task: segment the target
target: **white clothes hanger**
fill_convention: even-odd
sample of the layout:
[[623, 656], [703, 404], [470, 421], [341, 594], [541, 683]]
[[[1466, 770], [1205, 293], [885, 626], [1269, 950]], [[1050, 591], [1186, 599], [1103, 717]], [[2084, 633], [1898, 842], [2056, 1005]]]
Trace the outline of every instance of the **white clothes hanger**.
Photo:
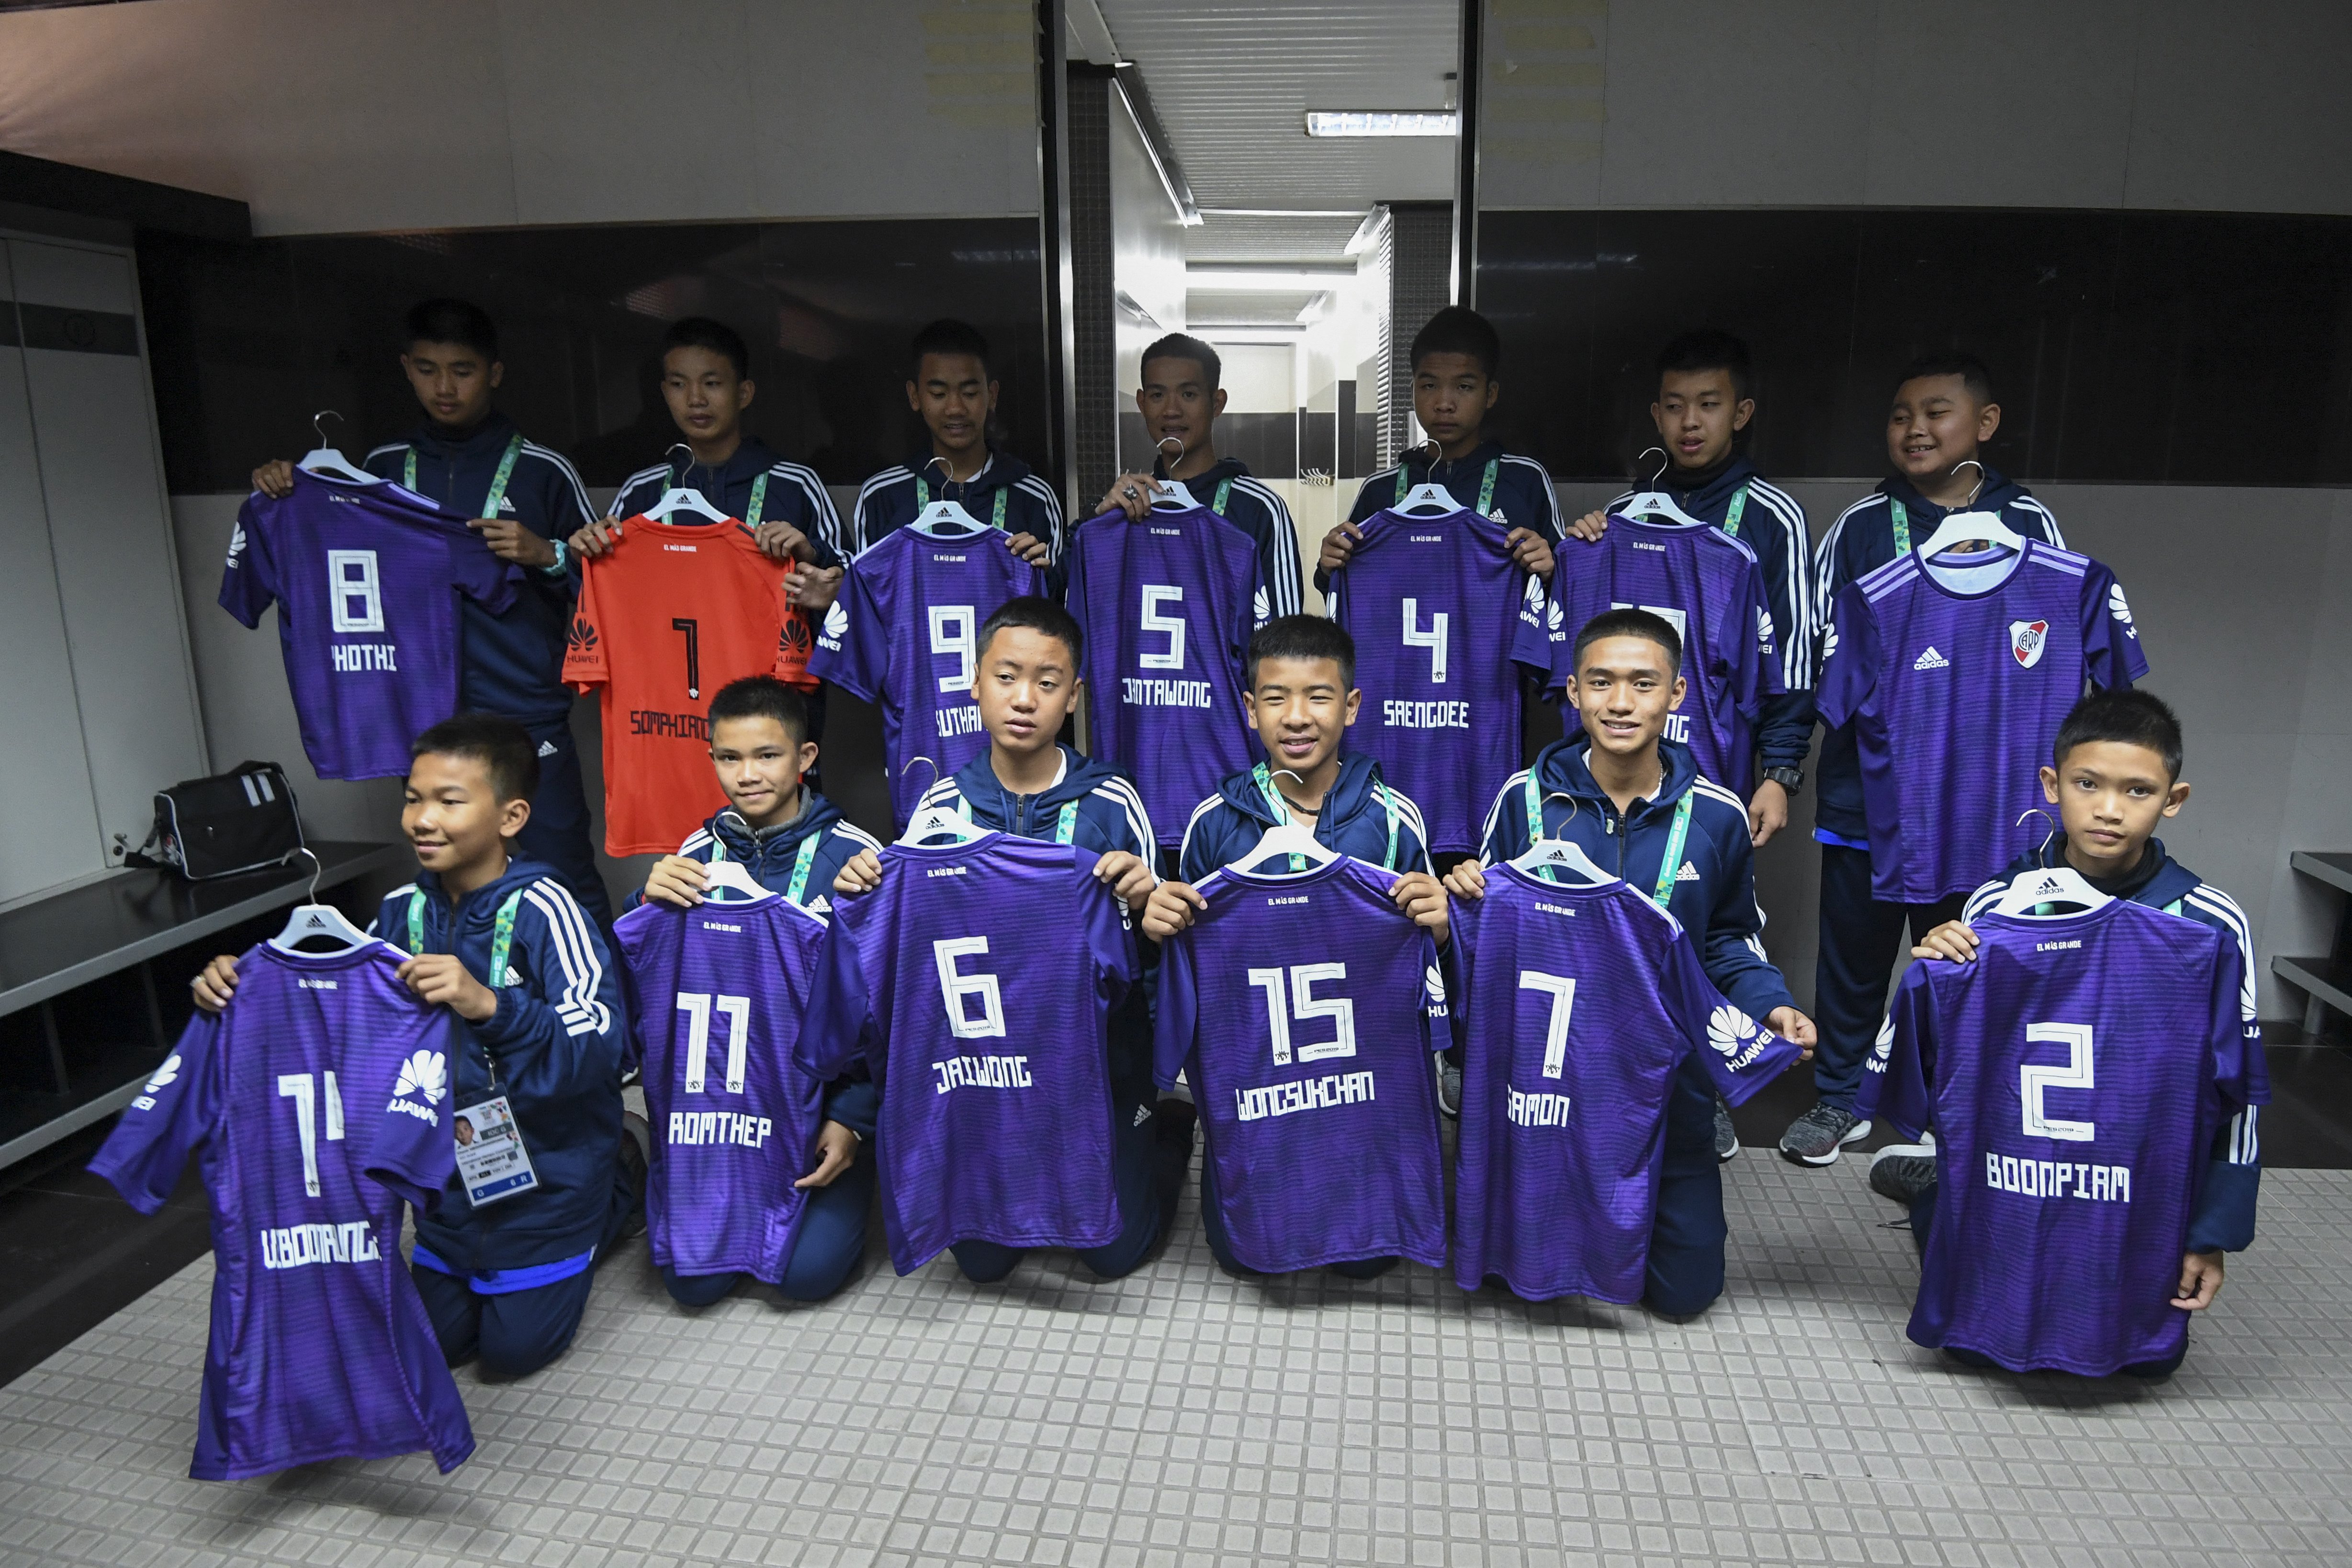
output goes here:
[[1289, 855], [1307, 860], [1309, 868], [1318, 868], [1330, 864], [1339, 858], [1337, 852], [1315, 839], [1310, 830], [1295, 820], [1277, 825], [1265, 832], [1252, 847], [1229, 863], [1238, 869], [1277, 855]]
[[[732, 521], [726, 512], [716, 508], [698, 491], [672, 482], [642, 515], [665, 523], [680, 511], [691, 512], [711, 521]], [[667, 451], [675, 452], [684, 444], [675, 444]], [[692, 461], [692, 449], [687, 447], [690, 465]]]
[[935, 539], [964, 539], [989, 532], [989, 528], [973, 516], [959, 500], [942, 500], [931, 503], [920, 511], [910, 526], [918, 532]]
[[[2007, 526], [1997, 511], [1961, 510], [1948, 514], [1927, 540], [1916, 548], [1923, 562], [1960, 545], [1972, 543], [2000, 546], [2021, 553], [2023, 539]], [[1983, 466], [1972, 459], [1959, 465], [1977, 467], [1979, 480], [1964, 506], [1971, 508], [1984, 487]]]
[[1537, 841], [1523, 854], [1509, 863], [1513, 868], [1535, 876], [1550, 868], [1575, 872], [1587, 885], [1599, 886], [1616, 879], [1612, 874], [1600, 868], [1578, 844], [1570, 839], [1547, 837]]
[[297, 848], [293, 854], [309, 858], [315, 868], [304, 902], [294, 907], [285, 926], [270, 942], [271, 946], [286, 952], [299, 952], [299, 943], [307, 940], [328, 940], [336, 944], [332, 951], [342, 953], [376, 940], [352, 924], [337, 908], [316, 901], [317, 887], [324, 869], [316, 853], [305, 847]]
[[910, 820], [898, 842], [902, 845], [917, 845], [927, 839], [943, 835], [951, 836], [956, 843], [968, 843], [984, 836], [984, 832], [960, 811], [944, 805], [937, 805], [919, 810]]
[[747, 901], [770, 897], [770, 890], [756, 881], [741, 863], [732, 859], [709, 861], [703, 868], [706, 894], [719, 889], [726, 889], [740, 894]]
[[[1151, 492], [1150, 505], [1153, 510], [1197, 510], [1200, 504], [1187, 486], [1181, 481], [1171, 478], [1157, 480]], [[1163, 453], [1172, 445], [1176, 450], [1171, 466], [1182, 461], [1184, 448], [1181, 439], [1169, 436], [1157, 443], [1157, 448]]]
[[1402, 500], [1391, 510], [1402, 513], [1412, 513], [1423, 508], [1434, 507], [1439, 513], [1451, 514], [1466, 510], [1460, 501], [1442, 487], [1433, 482], [1425, 482], [1412, 488]]
[[2032, 871], [2018, 877], [1994, 902], [1990, 912], [2004, 915], [2031, 915], [2042, 904], [2073, 904], [2088, 913], [2113, 901], [2110, 896], [2098, 891], [2074, 868], [2063, 865]]
[[321, 422], [326, 417], [342, 418], [339, 412], [331, 409], [320, 411], [313, 416], [313, 425], [320, 445], [299, 459], [298, 466], [306, 471], [351, 483], [374, 485], [386, 482], [378, 476], [371, 474], [351, 463], [340, 450], [328, 445]]
[[1664, 447], [1652, 447], [1639, 456], [1645, 457], [1654, 451], [1661, 457], [1661, 464], [1652, 477], [1649, 489], [1634, 495], [1619, 510], [1619, 514], [1631, 518], [1659, 518], [1685, 526], [1703, 526], [1699, 520], [1687, 513], [1659, 487], [1671, 459]]

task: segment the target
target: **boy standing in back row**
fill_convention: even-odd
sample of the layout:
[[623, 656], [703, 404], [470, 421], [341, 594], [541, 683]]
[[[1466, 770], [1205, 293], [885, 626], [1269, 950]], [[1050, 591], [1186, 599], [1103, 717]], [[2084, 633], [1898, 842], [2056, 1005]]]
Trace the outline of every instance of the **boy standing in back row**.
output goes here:
[[1500, 443], [1485, 436], [1485, 419], [1499, 399], [1499, 339], [1488, 320], [1466, 307], [1450, 306], [1438, 311], [1415, 335], [1411, 349], [1416, 421], [1431, 439], [1428, 445], [1408, 450], [1397, 465], [1364, 479], [1346, 521], [1332, 528], [1322, 542], [1315, 580], [1318, 590], [1328, 591], [1329, 574], [1346, 563], [1362, 534], [1361, 524], [1375, 513], [1401, 503], [1415, 486], [1434, 482], [1466, 507], [1509, 526], [1507, 540], [1517, 568], [1549, 581], [1553, 572], [1553, 546], [1560, 540], [1560, 520], [1551, 478], [1538, 460], [1506, 453]]
[[1175, 332], [1155, 342], [1144, 351], [1137, 405], [1158, 454], [1150, 473], [1122, 473], [1095, 510], [1096, 515], [1119, 510], [1139, 522], [1148, 513], [1158, 484], [1171, 480], [1184, 484], [1196, 501], [1239, 527], [1255, 543], [1265, 600], [1255, 606], [1255, 624], [1298, 612], [1302, 606], [1302, 570], [1294, 522], [1285, 502], [1273, 489], [1253, 478], [1240, 459], [1217, 458], [1213, 425], [1227, 405], [1227, 394], [1221, 386], [1222, 361], [1213, 347], [1196, 338]]
[[[1822, 846], [1815, 1005], [1822, 1035], [1814, 1069], [1820, 1102], [1790, 1124], [1780, 1144], [1784, 1156], [1798, 1163], [1824, 1166], [1872, 1130], [1853, 1110], [1864, 1066], [1885, 1012], [1889, 982], [1906, 924], [1916, 939], [1958, 913], [1958, 897], [1918, 907], [1873, 900], [1871, 859], [1859, 751], [1851, 726], [1826, 732], [1821, 756], [1815, 837]], [[1921, 359], [1907, 369], [1895, 394], [1885, 431], [1892, 476], [1838, 517], [1815, 554], [1816, 605], [1831, 605], [1843, 587], [1910, 552], [1931, 535], [1949, 513], [1965, 510], [1997, 511], [2012, 531], [2063, 548], [2064, 542], [2053, 515], [2023, 488], [1982, 464], [1979, 451], [1999, 428], [2000, 416], [1986, 367], [1971, 355], [1950, 353]]]
[[[1821, 617], [1809, 562], [1810, 536], [1803, 510], [1794, 499], [1769, 483], [1744, 450], [1756, 409], [1751, 363], [1746, 343], [1726, 331], [1701, 329], [1675, 339], [1657, 356], [1655, 398], [1649, 410], [1667, 460], [1658, 485], [1689, 515], [1748, 543], [1762, 568], [1779, 648], [1783, 694], [1765, 698], [1757, 727], [1758, 784], [1748, 806], [1752, 844], [1760, 847], [1788, 824], [1791, 799], [1801, 787], [1813, 726], [1813, 647]], [[1589, 513], [1575, 525], [1579, 537], [1598, 538], [1606, 527], [1607, 510]], [[1611, 511], [1633, 500], [1630, 492], [1609, 503]]]
[[862, 554], [887, 533], [912, 521], [930, 504], [946, 500], [961, 503], [975, 520], [1003, 531], [1013, 552], [1037, 566], [1057, 565], [1067, 543], [1061, 503], [1052, 486], [1018, 458], [992, 447], [988, 432], [1002, 390], [992, 370], [988, 342], [975, 327], [956, 319], [940, 319], [921, 329], [911, 342], [907, 401], [929, 431], [930, 450], [914, 461], [883, 469], [864, 482], [855, 508], [850, 555]]
[[[492, 553], [523, 568], [524, 584], [511, 608], [499, 616], [461, 596], [460, 710], [513, 718], [529, 731], [539, 759], [539, 786], [517, 847], [521, 856], [551, 865], [602, 929], [610, 929], [611, 907], [597, 868], [579, 758], [568, 727], [573, 695], [561, 679], [572, 605], [578, 592], [578, 569], [565, 542], [594, 518], [579, 474], [562, 456], [527, 439], [492, 403], [503, 375], [495, 325], [479, 307], [450, 298], [421, 301], [408, 312], [400, 363], [426, 417], [409, 436], [370, 450], [362, 467], [474, 521]], [[254, 470], [253, 488], [278, 499], [292, 491], [291, 464], [275, 459]]]

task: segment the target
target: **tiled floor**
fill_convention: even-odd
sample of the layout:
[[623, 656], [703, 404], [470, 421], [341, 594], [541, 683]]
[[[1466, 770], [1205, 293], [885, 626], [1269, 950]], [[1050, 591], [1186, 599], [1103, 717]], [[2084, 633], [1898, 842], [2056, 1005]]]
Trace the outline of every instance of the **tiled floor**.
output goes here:
[[539, 1377], [495, 1386], [461, 1372], [480, 1450], [446, 1479], [424, 1458], [317, 1467], [263, 1482], [187, 1481], [211, 1263], [198, 1261], [0, 1393], [0, 1563], [1143, 1563], [2156, 1564], [2342, 1564], [2352, 1560], [2352, 1350], [2342, 1323], [2352, 1292], [2352, 1173], [2284, 1170], [2266, 1175], [2263, 1229], [2170, 1385], [1983, 1374], [1948, 1367], [1902, 1336], [1916, 1267], [1895, 1208], [1867, 1193], [1860, 1160], [1810, 1173], [1749, 1151], [1726, 1171], [1734, 1227], [1728, 1295], [1700, 1321], [1675, 1326], [1636, 1310], [1464, 1296], [1422, 1268], [1357, 1286], [1329, 1277], [1245, 1285], [1215, 1271], [1189, 1203], [1173, 1248], [1125, 1282], [1092, 1284], [1064, 1257], [1028, 1261], [1003, 1288], [971, 1288], [944, 1260], [905, 1280], [878, 1266], [832, 1304], [792, 1309], [745, 1292], [697, 1317], [671, 1307], [635, 1244], [605, 1269], [576, 1348]]

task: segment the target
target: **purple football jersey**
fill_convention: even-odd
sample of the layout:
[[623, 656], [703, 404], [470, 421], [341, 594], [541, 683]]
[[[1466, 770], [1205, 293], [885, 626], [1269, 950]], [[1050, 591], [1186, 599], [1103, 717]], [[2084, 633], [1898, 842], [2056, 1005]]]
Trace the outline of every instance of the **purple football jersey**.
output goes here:
[[1331, 575], [1327, 611], [1354, 639], [1363, 711], [1347, 743], [1376, 758], [1386, 781], [1420, 804], [1434, 853], [1475, 851], [1486, 809], [1521, 761], [1521, 665], [1542, 676], [1551, 660], [1543, 584], [1514, 565], [1506, 543], [1509, 526], [1466, 509], [1433, 517], [1380, 511], [1362, 522], [1364, 535], [1344, 566]]
[[1484, 898], [1455, 906], [1456, 1030], [1465, 1047], [1456, 1197], [1456, 1281], [1467, 1291], [1498, 1276], [1514, 1293], [1532, 1300], [1573, 1294], [1621, 1304], [1641, 1300], [1662, 1171], [1665, 1112], [1683, 1058], [1696, 1053], [1727, 1100], [1741, 1104], [1797, 1059], [1802, 1047], [1767, 1030], [1715, 989], [1685, 928], [1622, 879], [1589, 886], [1546, 883], [1507, 864], [1488, 870]]
[[282, 500], [254, 492], [242, 507], [227, 556], [218, 603], [249, 629], [276, 600], [284, 662], [306, 753], [320, 778], [345, 780], [406, 775], [414, 737], [457, 711], [461, 592], [498, 615], [513, 604], [519, 572], [491, 554], [478, 535], [425, 499], [387, 481], [361, 485], [295, 469], [293, 492]]
[[2170, 1305], [2215, 1132], [2231, 1115], [2271, 1098], [2261, 1047], [2241, 1026], [2243, 963], [2235, 943], [2214, 928], [2119, 899], [2085, 913], [1979, 916], [1974, 963], [1916, 962], [1906, 973], [1862, 1084], [1856, 1110], [1916, 1136], [1931, 1123], [1938, 1140], [1936, 1208], [1908, 1335], [1922, 1346], [1973, 1350], [2012, 1370], [2053, 1368], [2096, 1377], [2180, 1352], [2189, 1313]]
[[2121, 689], [2146, 676], [2148, 668], [2124, 592], [2105, 566], [2085, 556], [2028, 539], [2022, 552], [1946, 555], [1931, 567], [1914, 552], [1841, 589], [1825, 636], [1818, 702], [1821, 718], [1832, 728], [1853, 722], [1861, 763], [1875, 900], [1920, 905], [1975, 889], [1999, 873], [2030, 842], [2017, 824], [2027, 812], [2047, 809], [2037, 780], [2066, 714], [2089, 687]]
[[1305, 874], [1265, 876], [1225, 868], [1198, 884], [1208, 907], [1162, 952], [1154, 1051], [1155, 1077], [1164, 1089], [1183, 1070], [1195, 1094], [1225, 1227], [1236, 1259], [1259, 1271], [1280, 1272], [1394, 1255], [1442, 1268], [1445, 1247], [1442, 1155], [1438, 1132], [1432, 1018], [1445, 1016], [1444, 988], [1432, 939], [1391, 901], [1396, 875], [1344, 856]]
[[865, 1055], [882, 1088], [877, 1135], [887, 1236], [896, 1270], [911, 1273], [955, 1241], [980, 1239], [1016, 1247], [1104, 1246], [1120, 1230], [1113, 1184], [1108, 1022], [1138, 971], [1127, 913], [1093, 872], [1098, 856], [1082, 848], [991, 833], [962, 846], [887, 847], [880, 887], [836, 904], [796, 1058], [806, 1070], [829, 1082]]
[[935, 539], [912, 527], [889, 532], [851, 563], [816, 637], [811, 672], [881, 708], [892, 807], [899, 823], [911, 817], [925, 789], [953, 773], [989, 745], [972, 694], [978, 626], [1007, 600], [1043, 592], [1041, 571], [1013, 553], [1001, 531], [954, 540]]
[[234, 1480], [333, 1458], [377, 1458], [427, 1449], [445, 1473], [467, 1459], [475, 1446], [466, 1412], [401, 1253], [402, 1203], [432, 1207], [455, 1166], [453, 1132], [443, 1116], [459, 1037], [454, 1014], [419, 1002], [395, 975], [404, 954], [373, 941], [349, 952], [319, 957], [258, 944], [239, 957], [236, 997], [221, 1016], [198, 1012], [89, 1166], [143, 1214], [162, 1206], [194, 1152], [211, 1200], [215, 1274], [192, 1477]]
[[[1747, 799], [1754, 788], [1753, 724], [1764, 697], [1783, 691], [1777, 637], [1764, 573], [1748, 545], [1717, 528], [1612, 516], [1604, 537], [1594, 542], [1567, 537], [1557, 546], [1553, 592], [1559, 613], [1551, 626], [1553, 658], [1548, 688], [1563, 690], [1573, 673], [1573, 640], [1593, 616], [1613, 608], [1640, 608], [1657, 614], [1675, 626], [1684, 645], [1682, 673], [1689, 684], [1682, 707], [1668, 716], [1665, 737], [1691, 746], [1702, 775]], [[1563, 709], [1571, 728], [1580, 722], [1573, 708]]]
[[1117, 511], [1089, 520], [1076, 531], [1069, 552], [1067, 606], [1085, 632], [1085, 666], [1092, 754], [1133, 776], [1162, 846], [1178, 846], [1193, 807], [1215, 794], [1222, 778], [1250, 767], [1259, 755], [1242, 704], [1246, 645], [1265, 603], [1255, 543], [1244, 531], [1206, 509], [1153, 510], [1139, 523]]
[[824, 1087], [793, 1060], [826, 928], [823, 918], [777, 894], [752, 900], [704, 903], [688, 911], [649, 901], [615, 921], [614, 933], [628, 968], [654, 1150], [646, 1193], [646, 1215], [653, 1260], [687, 1276], [744, 1271], [769, 1281], [782, 1279], [797, 1237], [808, 1194], [793, 1184], [814, 1167]]

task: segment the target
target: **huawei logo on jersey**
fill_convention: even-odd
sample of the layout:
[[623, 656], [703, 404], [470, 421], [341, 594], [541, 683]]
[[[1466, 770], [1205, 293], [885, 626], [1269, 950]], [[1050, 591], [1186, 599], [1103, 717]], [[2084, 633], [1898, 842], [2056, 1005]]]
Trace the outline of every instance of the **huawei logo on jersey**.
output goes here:
[[239, 558], [247, 546], [247, 537], [240, 522], [234, 525], [226, 564], [232, 569], [239, 565]]
[[828, 607], [824, 620], [822, 635], [826, 640], [836, 642], [847, 632], [849, 624], [845, 606], [837, 599]]
[[176, 1080], [183, 1058], [176, 1052], [173, 1052], [144, 1086], [144, 1093], [152, 1095]]
[[399, 1070], [395, 1087], [395, 1097], [421, 1096], [428, 1104], [436, 1104], [446, 1090], [446, 1061], [442, 1053], [417, 1049], [404, 1061]]
[[798, 615], [788, 615], [782, 623], [779, 637], [779, 656], [786, 663], [804, 663], [810, 651], [810, 633], [806, 620]]
[[1707, 1029], [1709, 1045], [1727, 1058], [1734, 1058], [1757, 1033], [1757, 1026], [1752, 1019], [1737, 1006], [1727, 1004], [1714, 1007], [1709, 1018]]
[[598, 636], [593, 625], [583, 616], [573, 618], [568, 636], [568, 645], [571, 650], [584, 655], [593, 652], [598, 644]]

